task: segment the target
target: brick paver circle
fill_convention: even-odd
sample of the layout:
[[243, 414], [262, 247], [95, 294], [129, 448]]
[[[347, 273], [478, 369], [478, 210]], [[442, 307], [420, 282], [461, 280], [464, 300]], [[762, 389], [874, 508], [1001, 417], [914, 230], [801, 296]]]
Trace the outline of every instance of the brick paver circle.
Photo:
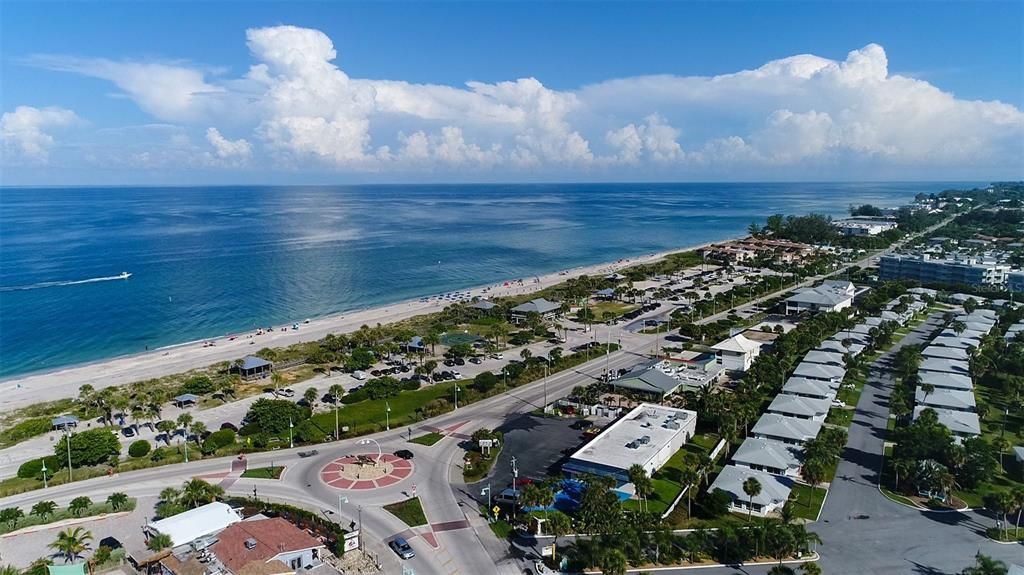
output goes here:
[[336, 459], [327, 464], [320, 472], [320, 478], [326, 484], [334, 488], [350, 490], [366, 490], [387, 487], [398, 483], [412, 475], [413, 469], [413, 461], [406, 460], [391, 454], [382, 454], [379, 459], [376, 453], [352, 455]]

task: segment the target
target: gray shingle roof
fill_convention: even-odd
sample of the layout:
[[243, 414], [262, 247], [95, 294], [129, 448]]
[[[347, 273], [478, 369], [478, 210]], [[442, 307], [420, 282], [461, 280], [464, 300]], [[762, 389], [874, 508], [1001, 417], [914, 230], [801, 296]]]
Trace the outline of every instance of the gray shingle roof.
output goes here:
[[822, 400], [807, 398], [784, 394], [780, 394], [772, 401], [768, 408], [767, 412], [808, 417], [817, 417], [828, 413], [831, 404], [829, 400]]
[[922, 350], [922, 357], [928, 357], [941, 358], [964, 361], [968, 360], [969, 356], [966, 350], [958, 348], [931, 345]]
[[805, 396], [811, 396], [819, 398], [826, 398], [830, 400], [835, 397], [835, 390], [829, 382], [796, 377], [792, 377], [787, 380], [781, 391], [786, 394]]
[[805, 355], [803, 359], [804, 362], [819, 364], [828, 364], [842, 367], [845, 366], [845, 360], [843, 354], [812, 350]]
[[762, 506], [776, 507], [783, 505], [788, 499], [794, 481], [787, 478], [733, 465], [727, 465], [722, 470], [708, 489], [709, 493], [719, 488], [732, 496], [734, 500], [747, 501], [751, 498], [743, 491], [743, 482], [752, 477], [757, 479], [761, 486], [761, 491], [758, 495], [753, 497], [753, 502]]
[[918, 372], [920, 383], [925, 384], [930, 384], [937, 388], [946, 388], [964, 390], [966, 391], [973, 390], [973, 383], [971, 377], [966, 375], [943, 372], [929, 371]]
[[975, 397], [973, 391], [965, 390], [935, 389], [930, 393], [926, 394], [920, 385], [918, 386], [915, 393], [915, 403], [918, 405], [923, 405], [935, 408], [944, 408], [962, 410], [969, 410], [973, 411], [976, 407]]
[[801, 442], [817, 437], [823, 423], [819, 421], [790, 417], [784, 415], [769, 413], [764, 413], [751, 430], [751, 434], [757, 436], [778, 437]]
[[249, 370], [272, 365], [272, 363], [262, 358], [254, 356], [248, 356], [244, 358], [241, 368], [244, 370]]
[[639, 366], [612, 382], [613, 386], [652, 393], [669, 394], [675, 391], [683, 382], [674, 378], [651, 366]]
[[930, 371], [961, 374], [964, 375], [970, 375], [969, 364], [965, 361], [953, 360], [942, 358], [925, 357], [922, 361], [919, 367], [919, 371]]
[[939, 423], [950, 429], [954, 434], [965, 435], [980, 435], [981, 431], [979, 418], [976, 413], [965, 412], [946, 409], [917, 406], [914, 410], [914, 419], [916, 420], [924, 409], [931, 409], [937, 413]]
[[845, 376], [846, 370], [841, 367], [814, 363], [800, 362], [792, 374], [797, 377], [803, 377], [811, 379], [824, 379], [837, 381], [841, 381]]
[[537, 298], [514, 307], [511, 311], [524, 314], [534, 312], [539, 314], [543, 314], [558, 310], [561, 306], [557, 303], [549, 301], [543, 298]]
[[752, 437], [748, 437], [739, 447], [733, 456], [733, 462], [740, 464], [745, 464], [751, 466], [762, 466], [785, 470], [799, 468], [802, 463], [802, 449], [793, 445], [774, 440]]

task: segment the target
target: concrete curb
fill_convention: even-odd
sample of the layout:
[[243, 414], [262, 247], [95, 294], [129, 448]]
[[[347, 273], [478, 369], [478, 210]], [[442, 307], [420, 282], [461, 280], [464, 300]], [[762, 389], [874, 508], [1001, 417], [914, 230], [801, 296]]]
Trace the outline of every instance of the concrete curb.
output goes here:
[[[734, 567], [733, 565], [714, 563], [711, 564], [668, 566], [626, 569], [626, 573], [638, 573], [683, 570], [691, 570]], [[788, 565], [801, 564], [819, 561], [820, 557], [816, 552], [809, 555], [805, 558], [785, 560], [780, 563]], [[779, 564], [779, 561], [771, 561], [741, 563], [741, 567], [752, 566], [766, 566]], [[587, 575], [601, 575], [602, 571], [583, 571]]]
[[86, 522], [106, 519], [130, 514], [134, 511], [123, 511], [76, 518], [71, 518], [59, 521], [48, 523], [29, 526], [10, 532], [0, 535], [0, 539], [18, 536], [56, 528], [61, 528]]

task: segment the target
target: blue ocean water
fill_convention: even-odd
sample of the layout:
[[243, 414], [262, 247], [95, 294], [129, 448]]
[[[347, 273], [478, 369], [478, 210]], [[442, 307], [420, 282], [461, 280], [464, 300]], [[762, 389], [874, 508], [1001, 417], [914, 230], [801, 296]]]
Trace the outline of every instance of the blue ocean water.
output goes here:
[[[721, 184], [393, 185], [316, 187], [62, 188], [0, 188], [0, 376], [9, 376], [134, 353], [157, 347], [384, 304], [432, 294], [733, 237], [769, 214], [819, 212], [842, 215], [850, 204], [900, 205], [919, 192], [936, 192], [965, 184], [927, 183], [813, 183]], [[115, 275], [131, 271], [130, 280], [69, 283]]]

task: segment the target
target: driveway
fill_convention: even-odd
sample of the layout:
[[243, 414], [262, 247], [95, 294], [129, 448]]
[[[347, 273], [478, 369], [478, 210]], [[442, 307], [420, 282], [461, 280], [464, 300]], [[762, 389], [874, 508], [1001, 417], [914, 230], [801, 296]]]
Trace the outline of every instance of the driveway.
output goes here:
[[924, 343], [940, 324], [941, 313], [934, 315], [905, 337], [873, 364], [849, 431], [848, 442], [819, 521], [811, 527], [823, 540], [821, 567], [828, 574], [901, 574], [910, 573], [929, 574], [958, 573], [973, 562], [974, 554], [979, 551], [1007, 562], [1024, 560], [1024, 551], [1020, 545], [999, 545], [984, 537], [984, 529], [993, 525], [993, 520], [975, 512], [922, 512], [893, 502], [883, 496], [878, 489], [889, 409], [888, 402], [895, 380], [886, 368], [897, 350], [902, 346]]

